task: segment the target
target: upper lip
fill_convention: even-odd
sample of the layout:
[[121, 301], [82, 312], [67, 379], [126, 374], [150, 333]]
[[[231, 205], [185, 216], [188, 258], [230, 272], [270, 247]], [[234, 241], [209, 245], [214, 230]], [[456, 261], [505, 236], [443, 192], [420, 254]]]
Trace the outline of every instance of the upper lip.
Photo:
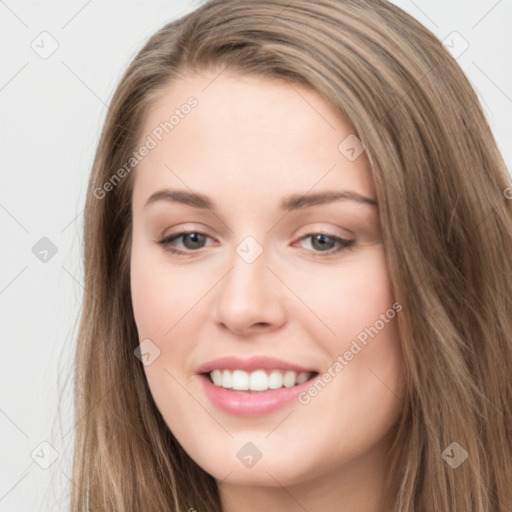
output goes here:
[[234, 356], [226, 356], [209, 361], [202, 365], [197, 370], [198, 373], [208, 373], [216, 369], [229, 369], [233, 370], [238, 369], [249, 372], [261, 369], [281, 369], [294, 371], [298, 373], [303, 372], [317, 372], [313, 369], [304, 367], [300, 365], [271, 357], [263, 356], [254, 356], [250, 358], [242, 358]]

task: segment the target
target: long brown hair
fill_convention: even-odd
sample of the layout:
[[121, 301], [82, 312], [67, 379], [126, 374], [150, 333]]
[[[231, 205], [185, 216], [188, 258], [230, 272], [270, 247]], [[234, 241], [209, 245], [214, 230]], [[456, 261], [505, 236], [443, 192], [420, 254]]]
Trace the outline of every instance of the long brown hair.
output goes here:
[[[134, 168], [106, 192], [105, 185], [130, 158], [140, 142], [144, 114], [169, 83], [190, 71], [215, 70], [217, 74], [226, 69], [308, 85], [331, 102], [365, 146], [375, 184], [390, 277], [396, 300], [404, 306], [397, 321], [406, 361], [406, 396], [389, 460], [388, 482], [382, 512], [428, 511], [505, 512], [512, 502], [512, 208], [510, 178], [478, 100], [466, 76], [438, 39], [415, 19], [392, 4], [381, 0], [213, 0], [157, 31], [134, 58], [113, 96], [92, 168], [85, 207], [84, 246], [85, 291], [76, 351], [75, 412], [77, 420], [73, 469], [72, 510], [151, 511], [221, 510], [217, 483], [186, 454], [168, 428], [153, 401], [141, 363], [133, 354], [139, 344], [130, 297], [131, 198]], [[456, 469], [441, 454], [456, 441], [468, 454], [467, 459]]]

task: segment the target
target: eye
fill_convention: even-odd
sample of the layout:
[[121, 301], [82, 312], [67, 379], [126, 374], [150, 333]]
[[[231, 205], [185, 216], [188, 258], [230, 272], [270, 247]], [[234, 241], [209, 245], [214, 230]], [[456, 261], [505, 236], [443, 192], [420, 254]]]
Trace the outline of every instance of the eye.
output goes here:
[[[191, 252], [196, 252], [204, 247], [206, 239], [211, 237], [201, 232], [190, 231], [188, 232], [182, 232], [171, 235], [157, 242], [160, 245], [168, 252], [182, 256], [189, 256]], [[314, 254], [314, 256], [327, 256], [347, 250], [354, 245], [355, 240], [347, 240], [337, 236], [324, 233], [310, 233], [300, 238], [299, 241], [311, 239], [311, 248], [316, 252], [321, 254]], [[176, 242], [181, 239], [186, 251], [176, 248]], [[335, 248], [332, 248], [333, 244]]]
[[[355, 240], [348, 240], [337, 236], [324, 233], [313, 233], [303, 236], [300, 241], [310, 239], [311, 241], [310, 245], [316, 252], [320, 252], [322, 254], [314, 254], [314, 256], [319, 256], [321, 257], [330, 255], [347, 250], [355, 244]], [[335, 248], [331, 249], [333, 245]]]
[[183, 242], [189, 242], [184, 244], [186, 249], [193, 251], [202, 248], [204, 243], [205, 239], [209, 237], [203, 233], [192, 231], [189, 232], [182, 232], [172, 235], [163, 239], [158, 242], [165, 250], [170, 252], [174, 254], [183, 255], [187, 255], [187, 252], [176, 248], [174, 245], [176, 240], [182, 239]]

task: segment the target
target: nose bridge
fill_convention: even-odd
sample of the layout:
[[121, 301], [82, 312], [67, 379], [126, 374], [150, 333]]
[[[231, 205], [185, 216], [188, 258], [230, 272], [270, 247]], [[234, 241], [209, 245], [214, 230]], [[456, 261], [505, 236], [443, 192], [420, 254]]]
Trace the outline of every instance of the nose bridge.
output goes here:
[[235, 248], [229, 263], [230, 269], [220, 289], [217, 306], [218, 320], [236, 332], [240, 333], [255, 325], [267, 325], [278, 324], [282, 322], [284, 313], [279, 299], [280, 295], [279, 282], [269, 282], [276, 278], [267, 267], [270, 251], [266, 250], [253, 236], [246, 236]]

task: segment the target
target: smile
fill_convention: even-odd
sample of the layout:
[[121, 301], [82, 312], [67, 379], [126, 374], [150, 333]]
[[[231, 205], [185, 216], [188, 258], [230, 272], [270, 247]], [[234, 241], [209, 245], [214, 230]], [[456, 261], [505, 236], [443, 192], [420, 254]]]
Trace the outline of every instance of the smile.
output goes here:
[[249, 372], [239, 369], [216, 369], [208, 373], [212, 383], [216, 386], [226, 389], [230, 389], [242, 391], [264, 391], [278, 389], [283, 387], [290, 388], [307, 381], [313, 376], [314, 372], [299, 372], [288, 370], [273, 369], [271, 370], [259, 369], [255, 371]]
[[319, 374], [316, 367], [307, 367], [297, 363], [263, 355], [254, 355], [250, 358], [246, 358], [235, 355], [230, 355], [211, 360], [201, 365], [195, 370], [201, 382], [206, 397], [215, 408], [230, 415], [252, 417], [268, 414], [297, 401], [297, 396], [308, 387]]

